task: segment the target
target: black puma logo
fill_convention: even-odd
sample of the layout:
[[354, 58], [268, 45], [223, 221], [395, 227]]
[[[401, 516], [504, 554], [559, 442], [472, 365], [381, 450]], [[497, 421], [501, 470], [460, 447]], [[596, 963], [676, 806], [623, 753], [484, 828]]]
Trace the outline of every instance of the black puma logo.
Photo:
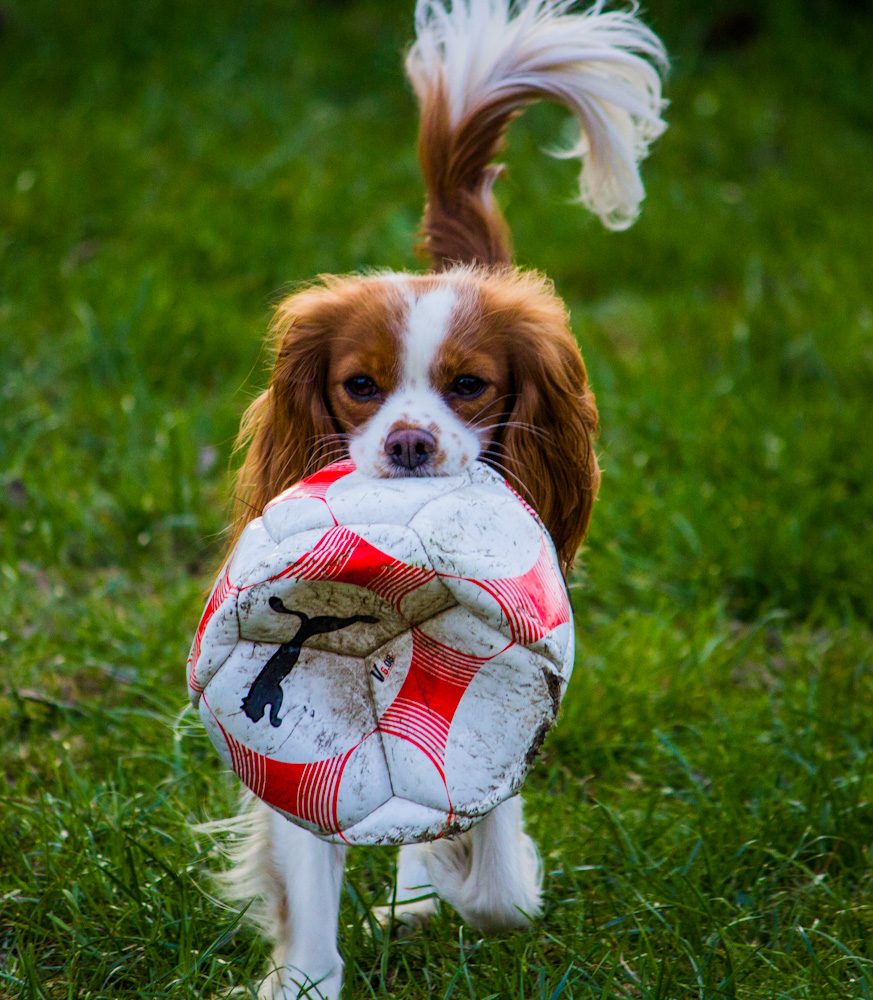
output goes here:
[[259, 722], [265, 714], [266, 706], [270, 705], [270, 723], [274, 728], [281, 725], [279, 714], [283, 699], [281, 683], [289, 674], [298, 661], [303, 644], [313, 636], [340, 630], [356, 623], [377, 623], [379, 619], [368, 615], [357, 615], [345, 618], [326, 616], [310, 617], [301, 612], [286, 608], [279, 597], [272, 596], [269, 600], [270, 607], [278, 613], [294, 615], [300, 619], [301, 624], [293, 638], [282, 644], [262, 669], [242, 702], [242, 709], [253, 722]]

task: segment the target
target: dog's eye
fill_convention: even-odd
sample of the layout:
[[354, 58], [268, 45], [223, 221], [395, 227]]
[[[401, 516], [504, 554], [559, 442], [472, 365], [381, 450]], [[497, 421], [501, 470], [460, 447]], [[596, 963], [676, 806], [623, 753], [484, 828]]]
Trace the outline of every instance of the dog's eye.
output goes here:
[[486, 382], [479, 377], [468, 375], [463, 375], [456, 378], [451, 385], [451, 392], [455, 395], [469, 399], [478, 397], [486, 389]]
[[376, 384], [370, 377], [359, 375], [348, 379], [344, 384], [344, 387], [351, 397], [360, 400], [368, 400], [378, 394], [378, 388]]

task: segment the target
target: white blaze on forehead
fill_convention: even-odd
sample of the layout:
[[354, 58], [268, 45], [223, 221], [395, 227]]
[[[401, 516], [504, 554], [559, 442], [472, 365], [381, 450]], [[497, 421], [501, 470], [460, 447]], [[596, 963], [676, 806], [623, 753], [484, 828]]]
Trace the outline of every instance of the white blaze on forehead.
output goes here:
[[443, 285], [417, 296], [412, 292], [408, 293], [409, 308], [404, 335], [405, 354], [403, 364], [403, 385], [413, 385], [427, 383], [429, 370], [439, 348], [449, 330], [451, 316], [456, 300], [456, 293], [450, 286]]
[[[409, 474], [425, 476], [459, 474], [479, 458], [482, 446], [479, 433], [465, 424], [451, 409], [440, 393], [430, 382], [430, 371], [441, 347], [452, 328], [454, 318], [471, 304], [469, 295], [457, 280], [443, 278], [436, 287], [420, 291], [422, 282], [411, 277], [398, 276], [387, 280], [403, 297], [405, 308], [400, 331], [400, 384], [390, 393], [370, 419], [352, 432], [349, 444], [349, 455], [364, 474], [376, 477], [391, 477]], [[386, 451], [386, 443], [392, 431], [411, 427], [425, 428], [433, 435], [436, 448], [431, 461], [416, 470], [399, 469]]]

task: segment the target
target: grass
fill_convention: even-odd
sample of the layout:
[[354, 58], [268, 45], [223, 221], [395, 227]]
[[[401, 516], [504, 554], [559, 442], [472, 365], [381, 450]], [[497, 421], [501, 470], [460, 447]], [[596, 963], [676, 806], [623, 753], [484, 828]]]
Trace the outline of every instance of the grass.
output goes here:
[[[562, 718], [527, 786], [530, 822], [545, 857], [547, 913], [529, 934], [482, 940], [446, 910], [430, 928], [402, 942], [366, 934], [370, 906], [390, 893], [390, 853], [353, 851], [341, 916], [347, 997], [704, 1000], [869, 1000], [873, 991], [871, 613], [873, 609], [873, 462], [868, 406], [873, 395], [873, 124], [867, 12], [862, 2], [685, 5], [650, 0], [650, 18], [673, 54], [671, 125], [645, 170], [649, 196], [637, 227], [615, 236], [571, 206], [572, 167], [539, 156], [563, 126], [555, 109], [537, 108], [514, 128], [502, 195], [522, 263], [546, 269], [568, 301], [601, 408], [604, 483], [575, 592], [580, 651]], [[320, 272], [372, 266], [408, 267], [422, 195], [414, 155], [414, 106], [400, 75], [398, 52], [409, 39], [411, 0], [327, 2], [71, 4], [25, 0], [3, 6], [0, 30], [0, 712], [0, 996], [12, 998], [195, 998], [255, 989], [266, 952], [207, 889], [215, 848], [189, 825], [233, 810], [236, 788], [185, 706], [183, 662], [226, 522], [231, 441], [241, 410], [266, 379], [262, 341], [270, 306], [285, 285]]]

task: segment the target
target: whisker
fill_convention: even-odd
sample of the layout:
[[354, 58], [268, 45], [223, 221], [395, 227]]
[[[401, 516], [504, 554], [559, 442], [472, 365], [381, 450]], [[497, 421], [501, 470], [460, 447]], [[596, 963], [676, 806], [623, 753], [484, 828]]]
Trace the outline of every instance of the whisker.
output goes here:
[[323, 453], [328, 450], [335, 451], [340, 454], [344, 454], [347, 453], [347, 449], [341, 442], [327, 441], [321, 441], [313, 448], [312, 457], [323, 456]]
[[305, 478], [310, 475], [316, 465], [323, 467], [323, 464], [329, 464], [336, 459], [345, 457], [346, 451], [342, 447], [326, 454], [321, 454], [323, 445], [336, 444], [332, 442], [320, 442], [316, 447], [306, 464], [301, 478]]
[[485, 406], [479, 415], [479, 420], [484, 419], [488, 412], [490, 410], [499, 403], [505, 400], [513, 398], [513, 394], [504, 394], [504, 395], [493, 400]]
[[247, 507], [251, 510], [255, 512], [256, 515], [261, 516], [263, 513], [263, 508], [260, 508], [250, 503], [237, 494], [234, 494], [234, 499]]
[[[485, 407], [475, 420], [471, 421], [469, 426], [475, 428], [479, 428], [485, 419], [493, 415], [488, 412], [494, 405], [505, 399], [511, 398], [510, 393], [494, 400]], [[540, 428], [527, 422], [507, 420], [501, 419], [498, 424], [493, 425], [487, 429], [493, 429], [497, 426], [515, 426], [521, 428], [525, 428], [542, 434], [546, 433]]]
[[347, 443], [350, 438], [350, 435], [343, 433], [333, 433], [320, 436], [319, 441], [320, 445], [327, 442], [336, 442]]
[[504, 427], [515, 427], [528, 432], [544, 441], [553, 441], [553, 436], [534, 425], [516, 421], [503, 421], [497, 423], [485, 426], [477, 425], [470, 425], [477, 430], [485, 432]]
[[308, 465], [310, 465], [314, 462], [330, 462], [347, 454], [345, 448], [340, 448], [335, 446], [331, 448], [320, 448], [311, 454]]
[[345, 424], [351, 429], [349, 430], [354, 430], [355, 426], [350, 420], [340, 417], [333, 417], [337, 421]]

